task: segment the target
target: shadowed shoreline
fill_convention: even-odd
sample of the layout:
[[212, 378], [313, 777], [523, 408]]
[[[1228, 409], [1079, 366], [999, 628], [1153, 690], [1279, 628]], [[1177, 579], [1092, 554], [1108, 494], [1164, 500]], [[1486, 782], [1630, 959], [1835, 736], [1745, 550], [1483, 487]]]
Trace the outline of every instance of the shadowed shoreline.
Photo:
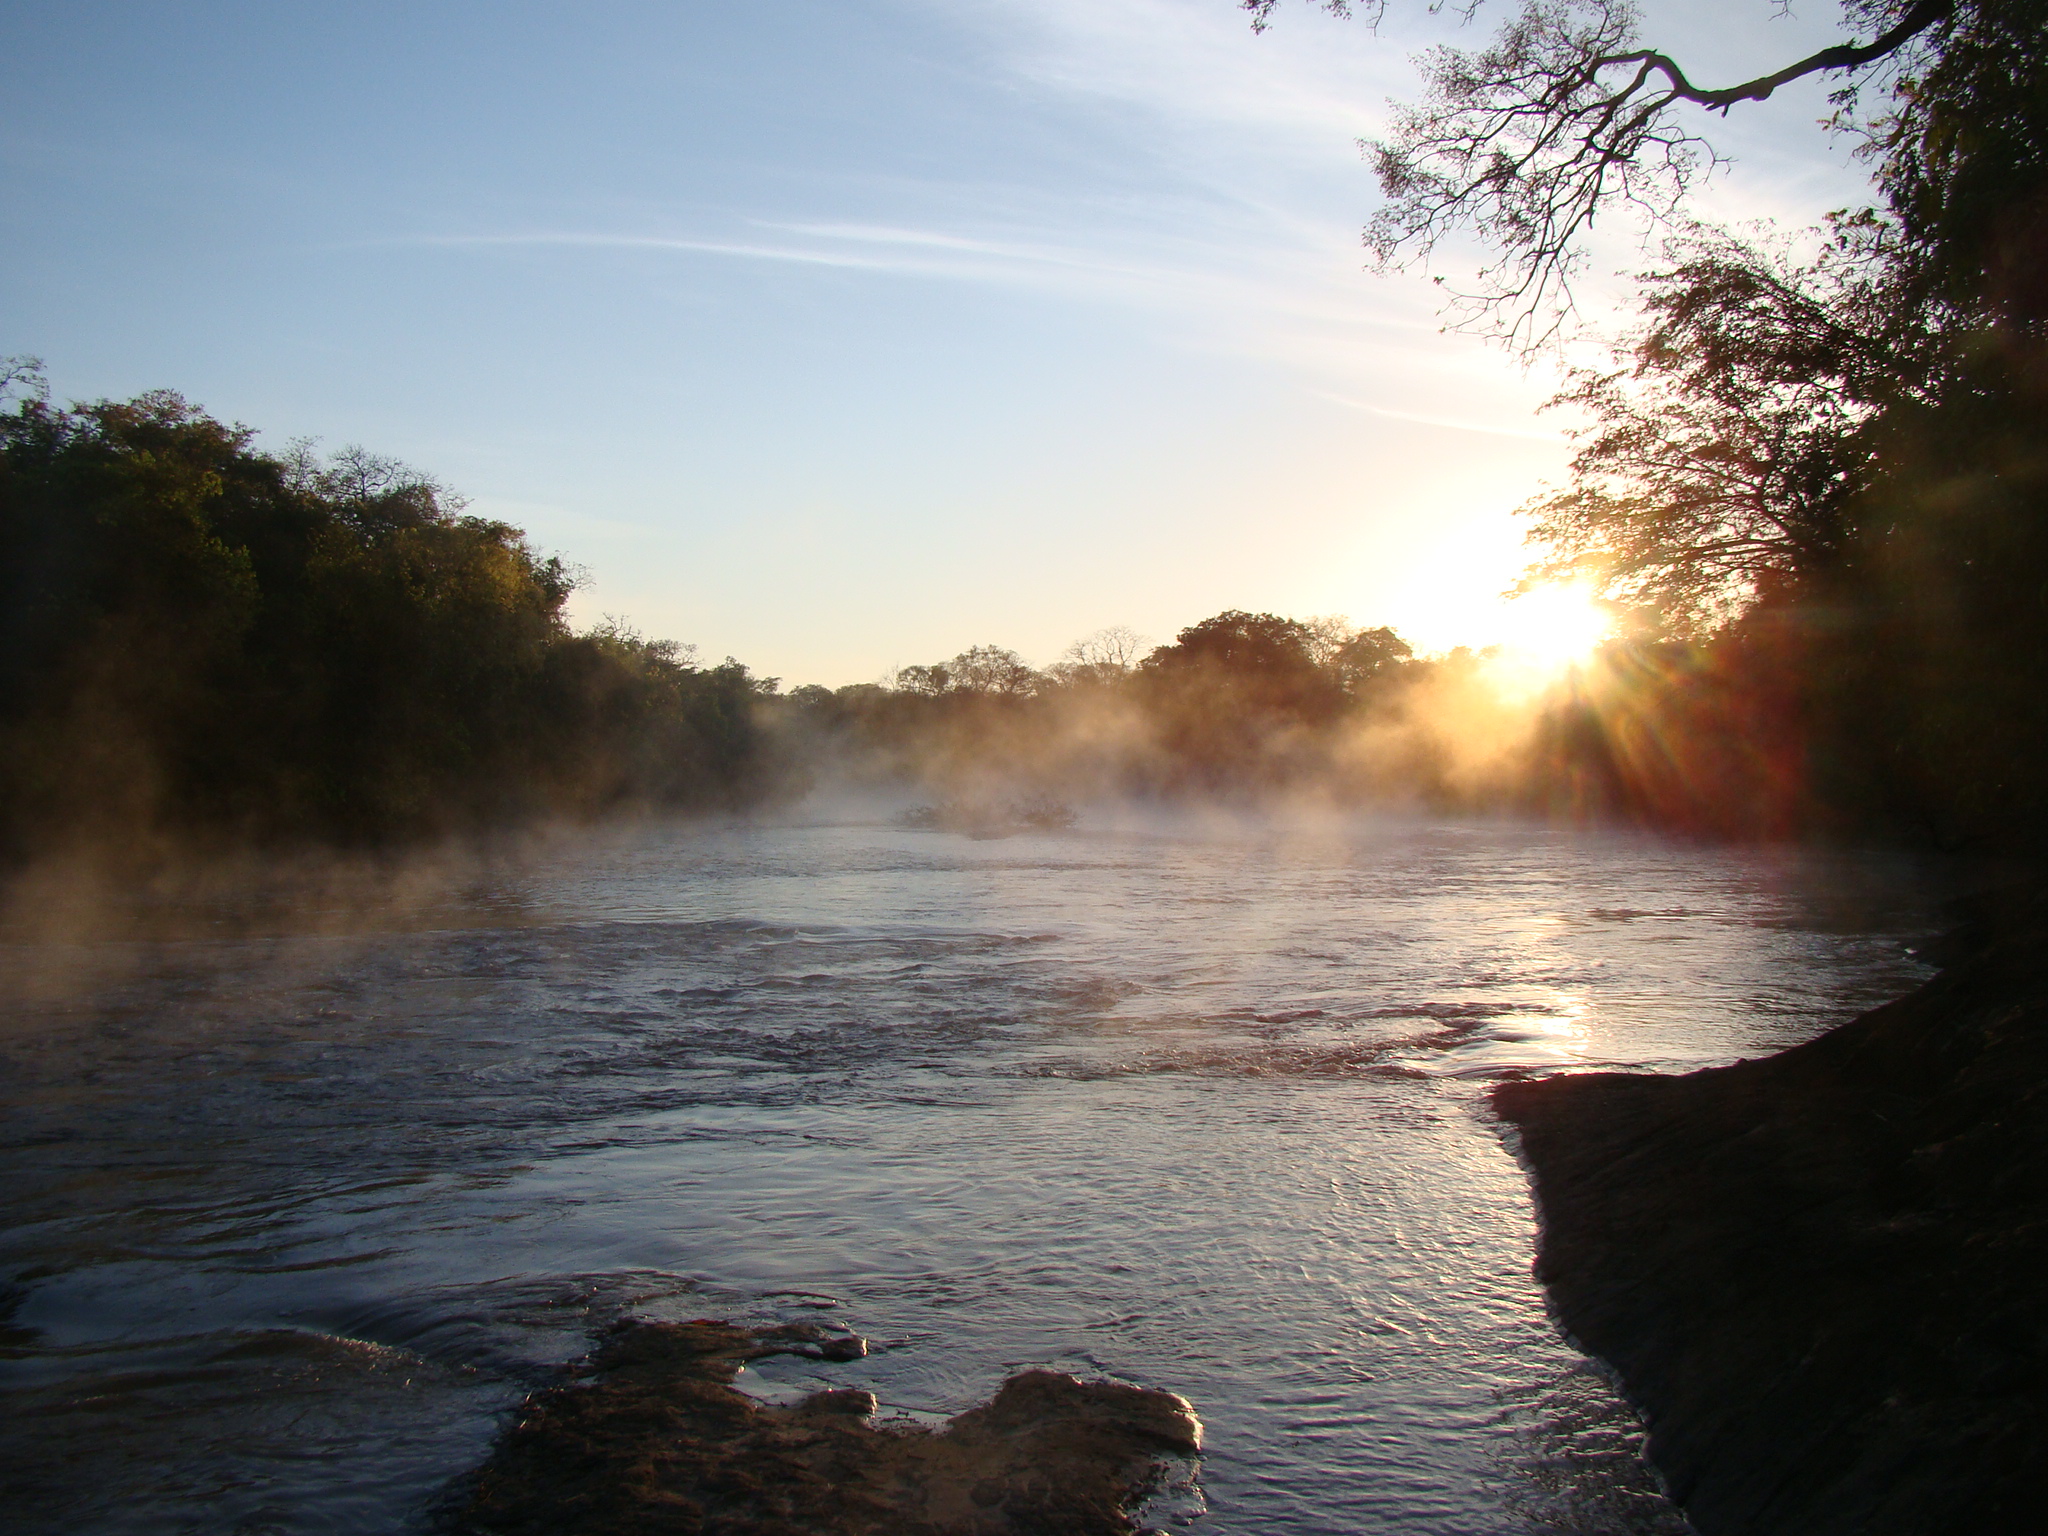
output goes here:
[[2048, 1339], [2038, 1306], [2048, 1233], [2048, 893], [2031, 888], [1981, 899], [1933, 957], [1946, 968], [1918, 991], [1777, 1056], [1675, 1077], [1600, 1072], [1503, 1085], [1492, 1098], [1518, 1136], [1542, 1217], [1537, 1269], [1561, 1326], [1583, 1348], [1612, 1366], [1649, 1423], [1649, 1456], [1702, 1536], [1812, 1536], [2037, 1530], [2036, 1469], [2048, 1455]]

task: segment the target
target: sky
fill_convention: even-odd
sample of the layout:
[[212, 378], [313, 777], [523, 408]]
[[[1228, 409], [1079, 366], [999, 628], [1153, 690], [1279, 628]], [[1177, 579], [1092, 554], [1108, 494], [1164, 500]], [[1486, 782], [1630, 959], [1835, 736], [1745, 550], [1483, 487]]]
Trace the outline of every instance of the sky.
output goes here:
[[[168, 386], [277, 449], [295, 437], [362, 445], [424, 469], [584, 570], [574, 619], [613, 617], [794, 683], [847, 684], [993, 642], [1044, 665], [1085, 633], [1120, 624], [1158, 641], [1226, 607], [1394, 625], [1422, 651], [1492, 643], [1512, 626], [1502, 594], [1529, 559], [1513, 509], [1565, 469], [1569, 420], [1540, 410], [1558, 375], [1442, 325], [1426, 274], [1373, 275], [1359, 236], [1379, 197], [1358, 147], [1414, 89], [1415, 48], [1482, 37], [1414, 1], [1375, 29], [1296, 5], [1256, 37], [1231, 0], [330, 0], [70, 0], [0, 11], [0, 353], [40, 356], [59, 397], [94, 400]], [[1796, 227], [1866, 194], [1846, 146], [1817, 131], [1825, 90], [1803, 84], [1713, 129], [1735, 163], [1699, 204], [1712, 217]], [[1833, 5], [1651, 0], [1646, 28], [1710, 82], [1750, 77], [1835, 39]], [[1640, 253], [1619, 231], [1597, 250], [1589, 318], [1599, 323]]]

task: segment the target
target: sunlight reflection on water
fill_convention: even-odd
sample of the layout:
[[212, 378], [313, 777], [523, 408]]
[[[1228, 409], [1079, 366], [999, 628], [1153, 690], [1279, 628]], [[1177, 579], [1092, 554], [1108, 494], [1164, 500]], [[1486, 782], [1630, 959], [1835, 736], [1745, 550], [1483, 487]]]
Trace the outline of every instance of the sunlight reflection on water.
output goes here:
[[448, 1481], [481, 1456], [504, 1408], [614, 1315], [829, 1316], [879, 1345], [852, 1365], [768, 1360], [749, 1374], [768, 1395], [821, 1383], [867, 1386], [904, 1411], [955, 1413], [1022, 1365], [1047, 1364], [1181, 1391], [1210, 1425], [1200, 1484], [1153, 1518], [1217, 1533], [1678, 1530], [1635, 1463], [1631, 1424], [1595, 1371], [1555, 1340], [1529, 1273], [1532, 1222], [1523, 1181], [1484, 1111], [1483, 1089], [1504, 1074], [1617, 1063], [1674, 1071], [1780, 1049], [1900, 989], [1920, 974], [1898, 940], [1925, 927], [1900, 870], [1879, 860], [1724, 851], [1513, 826], [1367, 822], [1297, 826], [1099, 819], [1074, 831], [989, 843], [873, 825], [655, 832], [568, 848], [405, 916], [323, 933], [7, 948], [4, 965], [45, 976], [60, 960], [82, 979], [16, 1011], [7, 1029], [0, 1441], [10, 1506], [30, 1530], [363, 1532], [417, 1528]]

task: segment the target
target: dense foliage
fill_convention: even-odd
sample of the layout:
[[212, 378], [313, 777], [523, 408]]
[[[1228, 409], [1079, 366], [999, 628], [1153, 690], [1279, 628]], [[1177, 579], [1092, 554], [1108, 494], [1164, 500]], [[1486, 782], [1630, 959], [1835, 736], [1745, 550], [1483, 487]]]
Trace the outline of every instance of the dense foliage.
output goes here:
[[573, 580], [559, 559], [539, 557], [515, 528], [469, 515], [433, 481], [356, 450], [322, 463], [302, 448], [282, 458], [254, 451], [248, 430], [219, 423], [169, 392], [63, 409], [50, 405], [32, 372], [15, 367], [16, 402], [0, 418], [0, 848], [12, 860], [81, 838], [116, 847], [151, 837], [374, 842], [638, 804], [722, 805], [760, 793], [764, 778], [751, 707], [764, 688], [736, 664], [700, 670], [671, 647], [615, 629], [573, 636], [561, 616]]

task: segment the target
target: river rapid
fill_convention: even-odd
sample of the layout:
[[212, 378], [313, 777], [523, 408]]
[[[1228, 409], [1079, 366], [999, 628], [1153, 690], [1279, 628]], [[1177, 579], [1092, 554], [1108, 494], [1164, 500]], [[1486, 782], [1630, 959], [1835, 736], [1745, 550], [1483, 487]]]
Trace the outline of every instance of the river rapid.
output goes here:
[[828, 1384], [870, 1387], [888, 1410], [936, 1421], [984, 1399], [1013, 1370], [1040, 1364], [1183, 1393], [1208, 1426], [1198, 1477], [1168, 1490], [1148, 1518], [1202, 1534], [1684, 1532], [1638, 1463], [1635, 1422], [1598, 1373], [1556, 1337], [1530, 1273], [1534, 1225], [1526, 1183], [1483, 1096], [1503, 1075], [1617, 1065], [1676, 1072], [1783, 1049], [1904, 989], [1925, 974], [1904, 945], [1928, 926], [1905, 869], [1873, 856], [1716, 849], [1511, 824], [1093, 816], [1073, 830], [986, 841], [859, 820], [741, 829], [656, 828], [566, 842], [364, 905], [231, 912], [180, 937], [31, 940], [0, 945], [0, 1093], [0, 1523], [38, 1533], [371, 1533], [424, 1531], [521, 1397], [619, 1315], [823, 1321], [867, 1336], [876, 1352], [852, 1364], [764, 1361], [738, 1384], [776, 1401]]

